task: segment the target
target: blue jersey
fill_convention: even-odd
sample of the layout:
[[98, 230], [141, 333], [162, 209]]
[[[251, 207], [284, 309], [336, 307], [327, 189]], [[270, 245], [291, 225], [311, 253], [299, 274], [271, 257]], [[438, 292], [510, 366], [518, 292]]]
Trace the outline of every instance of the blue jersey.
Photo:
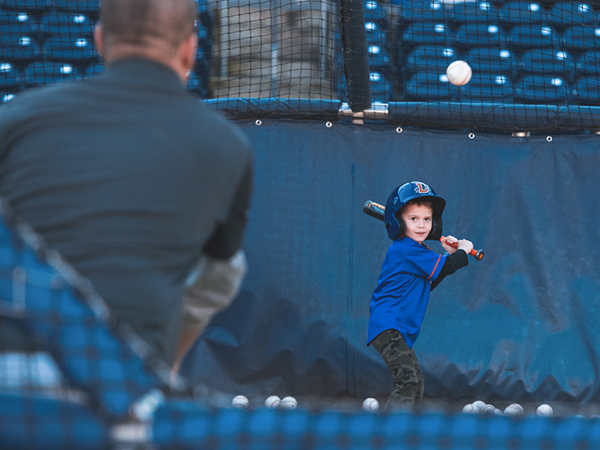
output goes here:
[[412, 348], [419, 334], [429, 299], [431, 282], [437, 278], [444, 264], [446, 257], [438, 254], [410, 238], [406, 237], [392, 242], [387, 252], [376, 287], [370, 303], [370, 318], [368, 330], [368, 344], [381, 332], [390, 329], [398, 330], [402, 335], [408, 346]]

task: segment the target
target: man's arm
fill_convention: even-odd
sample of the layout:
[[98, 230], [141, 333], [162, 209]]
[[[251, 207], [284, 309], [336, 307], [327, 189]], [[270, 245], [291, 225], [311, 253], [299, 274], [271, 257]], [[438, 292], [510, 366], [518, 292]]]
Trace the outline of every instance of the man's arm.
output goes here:
[[191, 347], [215, 314], [229, 305], [238, 292], [247, 269], [246, 259], [243, 251], [239, 250], [234, 256], [227, 260], [218, 260], [210, 258], [206, 258], [202, 261], [199, 275], [193, 284], [188, 288], [184, 297], [182, 327], [173, 367], [173, 373], [178, 373], [181, 362]]

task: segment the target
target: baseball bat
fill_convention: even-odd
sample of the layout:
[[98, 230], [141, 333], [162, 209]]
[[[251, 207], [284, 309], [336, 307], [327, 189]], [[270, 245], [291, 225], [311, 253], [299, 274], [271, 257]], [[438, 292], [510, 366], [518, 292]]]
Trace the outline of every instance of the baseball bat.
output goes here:
[[[382, 205], [375, 202], [369, 200], [364, 203], [363, 208], [363, 212], [368, 215], [384, 222], [385, 207]], [[478, 261], [482, 260], [484, 256], [483, 250], [477, 250], [473, 249], [468, 253], [471, 255]], [[457, 243], [453, 244], [447, 244], [455, 248], [457, 247]], [[446, 237], [441, 236], [440, 241], [445, 241]]]

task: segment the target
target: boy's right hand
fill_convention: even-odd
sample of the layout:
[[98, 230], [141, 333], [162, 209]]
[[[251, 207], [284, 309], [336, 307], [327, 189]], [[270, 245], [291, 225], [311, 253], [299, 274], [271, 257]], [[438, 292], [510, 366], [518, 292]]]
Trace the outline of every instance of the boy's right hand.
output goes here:
[[458, 244], [457, 248], [460, 249], [464, 250], [467, 254], [468, 255], [474, 248], [473, 244], [471, 241], [464, 239], [460, 239], [459, 241], [458, 239]]

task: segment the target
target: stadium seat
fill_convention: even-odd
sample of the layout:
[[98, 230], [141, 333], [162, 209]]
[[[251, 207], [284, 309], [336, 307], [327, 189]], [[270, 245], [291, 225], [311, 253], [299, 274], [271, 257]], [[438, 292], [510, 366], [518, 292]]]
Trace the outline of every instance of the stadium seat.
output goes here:
[[425, 46], [419, 46], [413, 49], [406, 57], [404, 68], [406, 72], [414, 72], [421, 71], [421, 72], [429, 70], [443, 73], [450, 63], [458, 59], [458, 52], [452, 47], [440, 45], [427, 45]]
[[553, 104], [562, 103], [567, 100], [568, 90], [567, 81], [561, 77], [549, 75], [536, 75], [525, 75], [515, 86], [514, 96], [517, 101], [527, 103], [543, 103]]
[[21, 87], [22, 78], [20, 73], [18, 69], [12, 63], [8, 62], [0, 62], [0, 90], [4, 92], [9, 91], [16, 90]]
[[577, 74], [586, 75], [594, 75], [598, 74], [599, 69], [600, 65], [600, 50], [590, 50], [585, 52], [578, 57], [576, 61], [575, 67]]
[[401, 35], [397, 45], [400, 46], [406, 45], [410, 46], [427, 45], [453, 45], [454, 39], [454, 35], [445, 23], [439, 22], [414, 22], [407, 27]]
[[535, 73], [539, 74], [558, 75], [570, 79], [574, 76], [575, 62], [573, 58], [567, 51], [548, 48], [538, 48], [526, 51], [522, 56], [520, 62], [520, 72], [528, 74]]
[[32, 35], [14, 34], [8, 34], [2, 33], [0, 36], [0, 60], [5, 61], [18, 61], [16, 62], [31, 61], [41, 56], [40, 47], [38, 43]]
[[0, 8], [0, 34], [15, 34], [35, 36], [38, 30], [38, 24], [32, 14], [22, 11], [18, 11], [8, 10]]
[[595, 49], [600, 47], [600, 26], [591, 25], [575, 25], [567, 28], [563, 31], [561, 39], [561, 45], [565, 48], [575, 52], [583, 52]]
[[488, 1], [484, 0], [481, 0], [476, 2], [469, 2], [455, 3], [449, 13], [451, 21], [457, 26], [464, 23], [473, 22], [492, 24], [496, 24], [498, 21], [498, 12], [496, 6]]
[[509, 42], [511, 48], [524, 51], [529, 48], [533, 48], [552, 47], [556, 44], [557, 36], [555, 29], [550, 26], [542, 24], [538, 24], [536, 25], [518, 25], [512, 28], [509, 33]]
[[516, 61], [514, 54], [509, 50], [503, 47], [474, 47], [476, 48], [469, 49], [464, 58], [464, 60], [468, 62], [474, 73], [481, 72], [510, 73], [515, 69]]
[[398, 22], [401, 25], [407, 25], [414, 22], [428, 22], [445, 23], [449, 15], [446, 10], [443, 2], [435, 0], [431, 1], [414, 0], [410, 1], [405, 1], [398, 5], [400, 9], [399, 11]]
[[578, 79], [575, 83], [571, 92], [572, 94], [572, 98], [576, 103], [586, 105], [600, 105], [600, 78], [596, 76], [586, 76]]
[[32, 87], [69, 81], [73, 81], [80, 77], [73, 64], [47, 61], [35, 61], [24, 68], [24, 81], [25, 87]]
[[426, 72], [416, 72], [407, 82], [404, 91], [405, 96], [407, 100], [425, 100], [429, 101], [434, 100], [450, 100], [458, 94], [458, 88], [450, 83], [444, 72], [432, 71]]
[[491, 72], [474, 72], [470, 82], [460, 88], [461, 96], [461, 100], [463, 99], [490, 102], [513, 103], [513, 88], [510, 76], [505, 73]]
[[498, 9], [498, 19], [500, 24], [504, 26], [525, 25], [541, 24], [544, 20], [544, 9], [541, 3], [533, 1], [508, 1], [502, 4]]
[[498, 25], [481, 23], [467, 23], [458, 27], [456, 31], [456, 45], [460, 47], [470, 48], [479, 47], [499, 47], [505, 44], [507, 39], [504, 32]]
[[202, 81], [198, 75], [194, 72], [191, 72], [188, 77], [186, 85], [186, 88], [188, 91], [200, 96], [201, 95], [203, 90]]
[[9, 92], [0, 90], [0, 104], [6, 103], [14, 98], [16, 94], [13, 92], [7, 91]]
[[104, 73], [104, 65], [101, 61], [97, 63], [93, 63], [88, 66], [84, 68], [84, 70], [83, 74], [84, 78], [93, 78]]
[[387, 103], [393, 100], [394, 88], [393, 82], [385, 73], [381, 72], [371, 71], [370, 74], [370, 82], [371, 94], [372, 102], [378, 102]]
[[16, 10], [35, 14], [43, 12], [51, 8], [52, 0], [0, 0], [0, 5], [7, 9]]
[[93, 35], [93, 31], [95, 23], [88, 15], [68, 12], [53, 11], [42, 16], [39, 23], [39, 33], [46, 37], [50, 35], [62, 35], [66, 36], [73, 35], [78, 35], [87, 36], [91, 39]]
[[98, 57], [93, 46], [93, 41], [89, 35], [73, 35], [65, 36], [51, 35], [45, 42], [43, 46], [43, 53], [48, 59], [56, 61], [62, 61], [77, 62], [83, 65], [90, 64]]
[[98, 15], [99, 4], [99, 0], [51, 0], [55, 2], [56, 8], [60, 11], [65, 11], [77, 13], [88, 14], [94, 16]]
[[367, 35], [367, 47], [369, 67], [382, 70], [389, 70], [391, 67], [392, 59], [388, 49], [388, 42], [383, 32], [378, 33], [371, 33]]
[[594, 22], [595, 16], [591, 3], [563, 1], [553, 5], [549, 14], [548, 15], [548, 22], [555, 27], [564, 27], [576, 25], [592, 24]]
[[209, 9], [208, 0], [197, 0], [196, 2], [198, 17], [201, 25], [210, 30], [212, 26], [212, 16]]
[[387, 31], [389, 29], [390, 21], [388, 14], [380, 2], [375, 0], [368, 0], [363, 3], [363, 13], [365, 24], [369, 22], [374, 22], [378, 24], [382, 28]]

